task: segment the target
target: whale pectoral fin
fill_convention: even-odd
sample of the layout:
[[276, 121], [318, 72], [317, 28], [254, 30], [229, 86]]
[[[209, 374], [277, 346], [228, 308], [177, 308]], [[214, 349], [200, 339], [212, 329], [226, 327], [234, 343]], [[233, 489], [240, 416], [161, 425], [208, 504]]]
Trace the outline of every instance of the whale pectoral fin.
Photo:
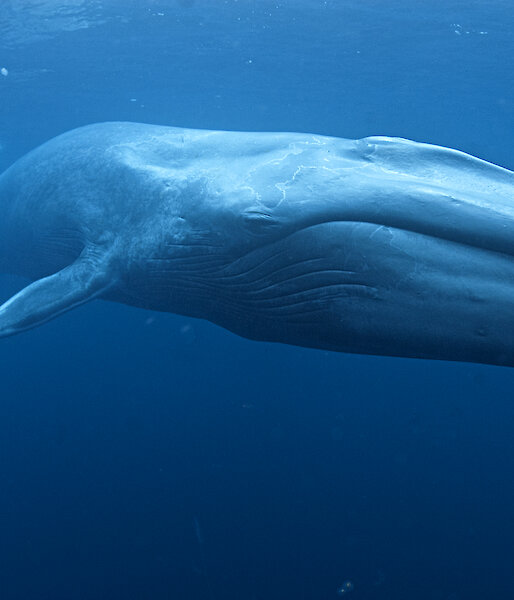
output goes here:
[[105, 273], [98, 271], [97, 265], [88, 260], [80, 259], [62, 270], [50, 276], [37, 280], [23, 289], [0, 306], [0, 337], [6, 337], [37, 326], [97, 296], [107, 289], [110, 285]]

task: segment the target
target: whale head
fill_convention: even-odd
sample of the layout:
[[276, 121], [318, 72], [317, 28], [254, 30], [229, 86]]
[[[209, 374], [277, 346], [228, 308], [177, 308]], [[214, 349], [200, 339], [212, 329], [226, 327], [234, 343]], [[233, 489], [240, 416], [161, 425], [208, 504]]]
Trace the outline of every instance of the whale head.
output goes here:
[[125, 123], [91, 125], [56, 138], [15, 164], [0, 180], [0, 192], [10, 190], [10, 231], [4, 254], [8, 263], [35, 281], [0, 307], [0, 335], [9, 335], [34, 326], [96, 297], [209, 320], [247, 338], [346, 352], [514, 365], [514, 173], [455, 150], [393, 138], [377, 137], [355, 141], [304, 134], [237, 133], [191, 130]]

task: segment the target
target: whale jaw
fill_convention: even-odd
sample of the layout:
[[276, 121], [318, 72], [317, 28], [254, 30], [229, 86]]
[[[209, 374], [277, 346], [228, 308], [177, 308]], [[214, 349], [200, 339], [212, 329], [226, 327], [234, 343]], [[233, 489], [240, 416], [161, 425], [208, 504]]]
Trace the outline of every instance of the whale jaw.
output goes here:
[[151, 278], [143, 278], [138, 285], [112, 287], [101, 297], [131, 305], [206, 319], [246, 338], [342, 352], [482, 363], [514, 366], [514, 338], [511, 327], [514, 317], [514, 259], [510, 255], [442, 238], [378, 224], [348, 221], [330, 221], [301, 229], [236, 257], [214, 257], [208, 261], [164, 264], [160, 261]]
[[344, 352], [472, 362], [514, 366], [514, 260], [510, 256], [442, 239], [369, 223], [330, 222], [299, 231], [285, 239], [250, 253], [223, 269], [210, 284], [210, 301], [205, 304], [205, 314], [191, 315], [207, 318], [245, 337]]

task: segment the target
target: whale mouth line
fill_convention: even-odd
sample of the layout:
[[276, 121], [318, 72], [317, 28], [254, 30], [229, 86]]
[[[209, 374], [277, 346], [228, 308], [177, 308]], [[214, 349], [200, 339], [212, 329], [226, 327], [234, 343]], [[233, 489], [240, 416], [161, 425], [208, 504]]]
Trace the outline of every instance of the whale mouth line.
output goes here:
[[[329, 219], [325, 220], [316, 220], [303, 225], [288, 232], [286, 236], [278, 237], [268, 243], [273, 244], [280, 240], [285, 240], [290, 237], [320, 226], [340, 225], [357, 226], [361, 225], [374, 227], [376, 232], [382, 229], [390, 231], [401, 231], [407, 234], [417, 235], [432, 239], [499, 255], [514, 258], [514, 225], [513, 228], [513, 238], [510, 244], [501, 236], [495, 235], [492, 231], [489, 235], [487, 229], [475, 232], [475, 240], [471, 235], [472, 231], [460, 228], [455, 224], [448, 223], [446, 229], [430, 224], [423, 227], [421, 221], [419, 227], [413, 226], [415, 224], [400, 223], [395, 219], [380, 221], [371, 219]], [[254, 252], [253, 248], [238, 258], [242, 258], [246, 255]]]
[[400, 226], [393, 223], [389, 224], [383, 224], [370, 221], [357, 221], [360, 223], [374, 226], [388, 230], [394, 230], [401, 231], [408, 234], [423, 236], [425, 238], [458, 245], [459, 246], [505, 256], [514, 257], [514, 243], [512, 249], [511, 253], [504, 248], [500, 248], [497, 240], [493, 240], [486, 238], [471, 239], [464, 236], [464, 231], [460, 230], [448, 231], [446, 236], [443, 229], [428, 228], [426, 229], [412, 227]]

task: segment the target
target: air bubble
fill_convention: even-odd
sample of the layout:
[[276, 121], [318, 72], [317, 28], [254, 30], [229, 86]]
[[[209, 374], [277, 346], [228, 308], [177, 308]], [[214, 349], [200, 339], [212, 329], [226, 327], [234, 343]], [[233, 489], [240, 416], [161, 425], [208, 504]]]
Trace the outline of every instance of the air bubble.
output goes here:
[[338, 588], [337, 593], [339, 596], [345, 596], [354, 590], [354, 585], [352, 581], [348, 580], [347, 580]]

